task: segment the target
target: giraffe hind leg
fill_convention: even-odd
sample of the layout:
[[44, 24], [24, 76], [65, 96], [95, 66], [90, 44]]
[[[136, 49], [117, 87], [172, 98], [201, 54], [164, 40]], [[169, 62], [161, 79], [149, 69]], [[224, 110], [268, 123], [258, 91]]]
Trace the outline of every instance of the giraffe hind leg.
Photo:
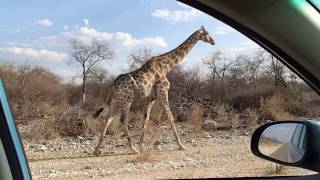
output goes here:
[[104, 139], [104, 137], [109, 126], [114, 118], [114, 116], [112, 116], [109, 118], [108, 119], [102, 132], [99, 139], [98, 144], [97, 144], [93, 153], [93, 154], [97, 156], [101, 154], [101, 151], [98, 149], [100, 149]]

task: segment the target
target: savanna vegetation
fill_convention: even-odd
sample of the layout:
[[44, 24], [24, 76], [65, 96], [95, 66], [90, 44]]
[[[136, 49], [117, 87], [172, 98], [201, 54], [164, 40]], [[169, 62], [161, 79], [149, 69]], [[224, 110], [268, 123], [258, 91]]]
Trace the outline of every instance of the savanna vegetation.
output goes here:
[[[320, 114], [320, 98], [308, 86], [274, 57], [262, 49], [249, 54], [239, 54], [235, 56], [231, 56], [225, 52], [217, 51], [203, 57], [200, 65], [189, 69], [178, 65], [169, 73], [168, 78], [171, 82], [170, 97], [171, 108], [177, 120], [199, 125], [203, 128], [203, 123], [209, 121], [227, 125], [231, 128], [241, 126], [245, 128], [255, 127], [259, 123], [268, 120], [276, 120], [310, 118], [317, 118]], [[61, 136], [72, 136], [87, 133], [92, 133], [94, 129], [99, 127], [92, 124], [91, 114], [104, 103], [115, 75], [98, 65], [102, 61], [108, 61], [112, 64], [114, 53], [107, 43], [102, 43], [95, 41], [90, 45], [83, 44], [78, 40], [73, 40], [71, 44], [73, 52], [69, 64], [73, 64], [81, 70], [79, 76], [81, 83], [70, 82], [42, 67], [29, 64], [16, 64], [4, 59], [0, 66], [0, 74], [6, 86], [12, 110], [18, 124], [27, 124], [33, 121], [38, 121], [33, 131], [40, 138], [53, 138]], [[129, 71], [137, 69], [155, 53], [152, 49], [147, 48], [133, 49], [128, 58]], [[157, 104], [152, 112], [152, 123], [160, 123], [166, 120], [161, 117], [161, 110]], [[140, 116], [134, 116], [140, 111], [134, 104], [132, 108], [132, 123]]]

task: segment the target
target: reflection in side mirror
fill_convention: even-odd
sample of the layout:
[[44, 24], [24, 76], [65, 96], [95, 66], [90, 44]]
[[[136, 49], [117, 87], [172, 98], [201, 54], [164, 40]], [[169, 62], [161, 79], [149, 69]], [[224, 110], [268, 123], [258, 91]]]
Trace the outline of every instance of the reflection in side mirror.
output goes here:
[[300, 161], [304, 157], [306, 144], [306, 125], [299, 123], [285, 123], [281, 124], [275, 124], [268, 127], [263, 131], [260, 137], [258, 147], [259, 151], [264, 155], [277, 160], [287, 163], [296, 163]]

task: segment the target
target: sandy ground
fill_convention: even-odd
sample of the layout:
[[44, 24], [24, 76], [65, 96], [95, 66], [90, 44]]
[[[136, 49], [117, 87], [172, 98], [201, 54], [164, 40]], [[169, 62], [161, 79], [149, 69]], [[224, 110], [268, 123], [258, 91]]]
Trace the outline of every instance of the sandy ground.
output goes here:
[[[156, 179], [179, 178], [230, 177], [257, 176], [292, 175], [315, 174], [315, 172], [304, 170], [299, 168], [283, 167], [276, 171], [276, 165], [272, 163], [254, 156], [250, 151], [250, 135], [232, 131], [210, 132], [202, 132], [196, 136], [191, 136], [192, 130], [179, 126], [179, 130], [183, 129], [181, 138], [188, 150], [178, 151], [174, 139], [167, 127], [162, 128], [157, 128], [151, 131], [160, 133], [160, 135], [154, 137], [171, 137], [169, 138], [160, 138], [158, 149], [150, 146], [146, 152], [138, 155], [130, 154], [124, 139], [116, 140], [110, 136], [106, 144], [100, 157], [96, 157], [92, 155], [92, 148], [95, 144], [98, 138], [67, 138], [48, 141], [44, 143], [36, 143], [28, 140], [24, 140], [25, 149], [33, 177], [33, 179]], [[151, 138], [149, 141], [155, 140]]]

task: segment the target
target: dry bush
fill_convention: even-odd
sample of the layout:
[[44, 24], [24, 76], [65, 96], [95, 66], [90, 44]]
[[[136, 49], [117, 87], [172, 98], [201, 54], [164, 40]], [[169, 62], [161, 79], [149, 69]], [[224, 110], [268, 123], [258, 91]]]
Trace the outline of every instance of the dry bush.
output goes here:
[[[56, 114], [55, 109], [64, 105], [65, 104], [66, 94], [65, 87], [60, 78], [48, 70], [40, 67], [28, 65], [15, 65], [6, 63], [0, 65], [0, 76], [4, 79], [10, 102], [14, 111], [16, 117], [34, 116], [38, 116]], [[28, 120], [34, 119], [33, 117]]]
[[258, 123], [259, 117], [258, 111], [254, 109], [246, 108], [248, 109], [245, 109], [244, 113], [245, 117], [243, 118], [244, 120], [245, 126], [248, 128], [252, 128], [256, 127]]
[[192, 124], [194, 126], [191, 128], [193, 133], [189, 136], [196, 139], [203, 138], [204, 134], [204, 132], [202, 130], [202, 126], [204, 122], [205, 118], [204, 117], [204, 110], [202, 106], [200, 104], [194, 103], [191, 108], [191, 114], [189, 118], [188, 117], [188, 122]]
[[229, 106], [225, 104], [221, 104], [214, 107], [216, 114], [215, 120], [219, 123], [222, 124], [226, 124], [239, 125], [240, 119], [239, 114], [236, 112]]
[[260, 111], [263, 119], [282, 120], [291, 119], [295, 117], [291, 114], [290, 114], [288, 110], [292, 105], [285, 96], [277, 93], [272, 96], [264, 99], [262, 97], [260, 104]]
[[194, 103], [193, 105], [192, 103], [191, 111], [192, 111], [190, 116], [188, 120], [188, 122], [193, 123], [191, 124], [199, 125], [201, 126], [204, 121], [204, 110], [202, 106], [200, 104]]
[[[42, 120], [34, 123], [31, 129], [31, 137], [36, 139], [35, 140], [45, 139], [49, 139], [67, 136], [73, 136], [86, 135], [89, 129], [88, 128], [88, 124], [89, 120], [88, 116], [84, 113], [83, 112], [81, 108], [77, 106], [73, 107], [71, 107], [65, 110], [65, 112], [61, 114], [51, 118]], [[92, 124], [90, 127], [92, 128]]]
[[30, 131], [30, 137], [35, 140], [54, 139], [60, 137], [60, 134], [59, 129], [57, 125], [56, 120], [55, 118], [49, 118], [51, 119], [40, 120], [34, 123]]
[[[249, 85], [243, 86], [238, 87], [232, 90], [229, 90], [231, 95], [230, 101], [229, 104], [231, 104], [233, 108], [239, 109], [240, 110], [244, 110], [248, 108], [255, 109], [255, 108], [259, 108], [260, 103], [260, 99], [263, 98], [270, 97], [276, 90], [274, 86], [270, 85], [268, 85], [264, 82], [258, 82], [254, 83], [250, 83]], [[245, 87], [245, 91], [243, 90]]]
[[87, 124], [86, 122], [87, 116], [83, 110], [78, 106], [74, 106], [69, 108], [63, 113], [58, 117], [56, 122], [59, 128], [59, 132], [61, 136], [76, 136], [85, 134], [87, 129]]

